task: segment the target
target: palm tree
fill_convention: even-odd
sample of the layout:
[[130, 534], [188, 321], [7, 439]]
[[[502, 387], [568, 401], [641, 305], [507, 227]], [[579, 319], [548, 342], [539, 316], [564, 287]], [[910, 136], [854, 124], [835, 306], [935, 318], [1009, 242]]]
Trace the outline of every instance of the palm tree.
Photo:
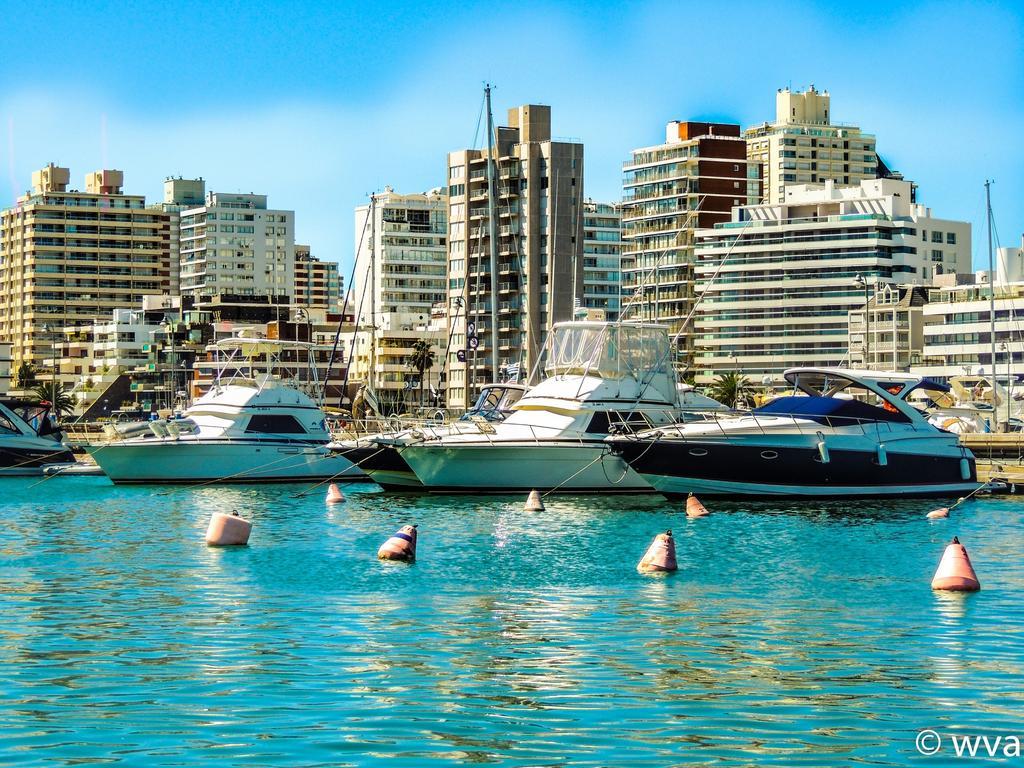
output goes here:
[[434, 353], [430, 342], [422, 339], [414, 342], [412, 346], [414, 351], [407, 363], [408, 368], [418, 371], [419, 377], [419, 397], [420, 405], [423, 406], [423, 391], [425, 380], [425, 374], [434, 366]]
[[712, 398], [732, 408], [736, 408], [739, 401], [743, 399], [744, 390], [750, 386], [747, 378], [738, 372], [726, 372], [719, 376], [710, 389], [709, 394]]
[[36, 370], [32, 364], [23, 360], [18, 369], [16, 375], [16, 384], [19, 389], [26, 389], [32, 386], [36, 380]]
[[58, 420], [63, 416], [72, 414], [74, 407], [74, 400], [59, 381], [47, 381], [37, 385], [33, 391], [41, 403], [46, 402], [50, 403], [51, 411]]

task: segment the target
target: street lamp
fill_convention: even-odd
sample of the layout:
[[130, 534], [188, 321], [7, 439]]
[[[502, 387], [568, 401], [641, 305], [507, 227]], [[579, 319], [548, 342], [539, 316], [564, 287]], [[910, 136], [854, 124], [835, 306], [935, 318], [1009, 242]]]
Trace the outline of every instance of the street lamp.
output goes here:
[[869, 283], [865, 276], [858, 273], [854, 279], [856, 285], [863, 287], [864, 295], [865, 330], [864, 339], [864, 368], [870, 368], [870, 320], [868, 287]]

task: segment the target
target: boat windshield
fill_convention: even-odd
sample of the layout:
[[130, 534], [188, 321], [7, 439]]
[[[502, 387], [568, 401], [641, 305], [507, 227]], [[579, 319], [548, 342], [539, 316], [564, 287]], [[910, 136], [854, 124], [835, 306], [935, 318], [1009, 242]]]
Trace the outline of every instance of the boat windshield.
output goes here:
[[667, 334], [664, 327], [597, 323], [567, 323], [556, 325], [549, 338], [545, 370], [549, 376], [572, 375], [589, 375], [612, 379], [628, 377], [641, 378], [670, 372], [670, 348]]
[[514, 403], [522, 397], [524, 390], [520, 387], [493, 386], [483, 388], [475, 404], [460, 420], [469, 420], [476, 415], [481, 415], [491, 421], [504, 419]]

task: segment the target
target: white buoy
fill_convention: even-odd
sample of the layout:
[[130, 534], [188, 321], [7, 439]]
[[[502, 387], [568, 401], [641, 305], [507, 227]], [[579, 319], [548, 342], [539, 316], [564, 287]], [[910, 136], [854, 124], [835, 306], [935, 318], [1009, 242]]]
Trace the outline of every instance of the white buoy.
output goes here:
[[537, 490], [531, 490], [526, 501], [524, 508], [525, 511], [544, 511], [545, 507], [541, 498]]
[[252, 528], [252, 523], [240, 517], [236, 511], [229, 515], [215, 512], [210, 521], [206, 535], [206, 541], [208, 545], [217, 546], [247, 545]]
[[927, 513], [926, 518], [929, 519], [939, 519], [948, 518], [950, 510], [949, 508], [944, 507], [942, 508], [938, 508]]
[[344, 502], [344, 496], [337, 484], [331, 482], [326, 498], [326, 503], [330, 504]]

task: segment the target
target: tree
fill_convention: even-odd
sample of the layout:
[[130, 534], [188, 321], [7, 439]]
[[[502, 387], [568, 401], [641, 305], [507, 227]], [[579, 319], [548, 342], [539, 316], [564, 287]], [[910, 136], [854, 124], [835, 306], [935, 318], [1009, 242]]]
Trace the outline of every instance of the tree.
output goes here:
[[23, 360], [18, 369], [16, 375], [16, 386], [20, 389], [27, 389], [33, 386], [36, 381], [36, 370], [32, 364]]
[[50, 403], [51, 411], [58, 420], [63, 416], [72, 414], [74, 407], [74, 400], [59, 381], [50, 381], [39, 383], [33, 391], [41, 403], [46, 402]]
[[434, 353], [430, 342], [422, 339], [414, 342], [413, 347], [414, 352], [407, 362], [407, 366], [411, 369], [417, 371], [419, 375], [419, 400], [421, 407], [423, 404], [423, 392], [426, 372], [430, 370], [434, 364]]
[[718, 401], [732, 408], [738, 407], [738, 403], [743, 399], [745, 389], [749, 388], [749, 382], [747, 378], [738, 372], [728, 372], [719, 376], [709, 391], [709, 396]]

